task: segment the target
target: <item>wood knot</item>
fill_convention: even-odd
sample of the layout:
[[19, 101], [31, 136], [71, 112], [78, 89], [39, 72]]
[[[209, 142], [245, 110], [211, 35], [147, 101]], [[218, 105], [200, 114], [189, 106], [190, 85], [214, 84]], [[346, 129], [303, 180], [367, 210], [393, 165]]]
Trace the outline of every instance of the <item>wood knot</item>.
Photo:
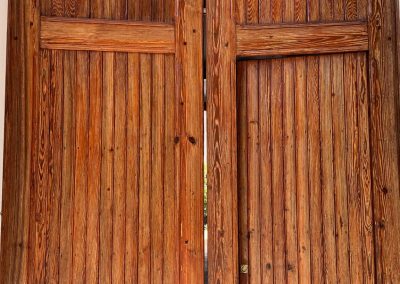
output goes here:
[[190, 136], [188, 139], [191, 144], [195, 145], [196, 143], [196, 139], [194, 137]]
[[174, 139], [174, 143], [177, 144], [179, 143], [180, 139], [177, 135]]
[[379, 229], [384, 229], [385, 227], [385, 221], [383, 220], [377, 221], [377, 224], [376, 224]]

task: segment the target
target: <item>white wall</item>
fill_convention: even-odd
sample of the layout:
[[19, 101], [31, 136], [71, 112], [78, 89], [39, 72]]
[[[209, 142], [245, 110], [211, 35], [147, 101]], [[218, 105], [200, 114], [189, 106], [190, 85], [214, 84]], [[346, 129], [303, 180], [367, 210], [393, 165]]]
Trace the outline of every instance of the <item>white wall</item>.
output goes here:
[[[0, 0], [0, 208], [2, 203], [2, 195], [3, 157], [4, 133], [4, 124], [5, 90], [5, 81], [6, 59], [6, 48], [7, 26], [7, 16], [8, 0]], [[0, 224], [1, 222], [1, 214], [0, 216]], [[1, 225], [0, 227], [0, 233], [1, 231]]]

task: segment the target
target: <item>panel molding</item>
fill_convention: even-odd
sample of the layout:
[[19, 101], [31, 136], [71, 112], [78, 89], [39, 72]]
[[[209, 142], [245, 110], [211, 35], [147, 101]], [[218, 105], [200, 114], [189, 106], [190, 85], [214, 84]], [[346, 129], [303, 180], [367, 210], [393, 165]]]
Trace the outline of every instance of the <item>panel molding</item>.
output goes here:
[[175, 30], [174, 25], [160, 23], [106, 20], [90, 19], [78, 19], [58, 17], [42, 17], [41, 21], [40, 44], [41, 48], [48, 49], [74, 50], [93, 51], [126, 52], [136, 52], [166, 54], [170, 54], [175, 53]]
[[303, 54], [319, 54], [368, 51], [368, 28], [366, 22], [342, 22], [340, 23], [318, 24], [275, 25], [237, 25], [237, 55], [245, 57], [260, 56], [275, 56]]

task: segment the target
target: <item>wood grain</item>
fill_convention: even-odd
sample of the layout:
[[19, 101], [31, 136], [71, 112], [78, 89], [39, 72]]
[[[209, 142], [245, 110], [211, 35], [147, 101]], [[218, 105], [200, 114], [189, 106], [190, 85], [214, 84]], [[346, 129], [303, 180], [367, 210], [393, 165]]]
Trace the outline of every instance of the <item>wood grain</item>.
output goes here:
[[237, 26], [237, 56], [247, 57], [258, 56], [290, 55], [303, 54], [321, 54], [328, 53], [364, 51], [368, 50], [368, 35], [366, 23], [361, 22], [357, 23], [344, 23], [318, 24], [272, 25], [257, 25]]
[[51, 49], [74, 50], [103, 51], [134, 52], [157, 53], [175, 53], [175, 43], [174, 26], [169, 24], [146, 22], [134, 22], [111, 20], [87, 19], [79, 19], [48, 17], [42, 17], [41, 20], [40, 44], [41, 48]]
[[178, 15], [175, 26], [176, 30], [176, 72], [176, 92], [179, 103], [179, 122], [180, 148], [179, 189], [180, 219], [180, 283], [204, 283], [204, 256], [203, 225], [203, 189], [204, 175], [202, 162], [204, 149], [203, 128], [203, 73], [201, 67], [203, 63], [202, 54], [203, 31], [202, 26], [203, 4], [202, 0], [193, 0], [188, 3], [184, 1], [178, 1], [176, 9]]
[[400, 155], [399, 118], [398, 99], [399, 101], [398, 84], [399, 68], [396, 61], [396, 51], [395, 8], [393, 2], [382, 0], [371, 0], [369, 14], [369, 38], [370, 42], [369, 61], [369, 78], [371, 134], [372, 165], [374, 208], [375, 245], [376, 261], [376, 276], [378, 282], [400, 282], [400, 276], [397, 272], [400, 268], [400, 243], [399, 239], [400, 219], [399, 159]]
[[209, 252], [208, 279], [209, 283], [238, 283], [237, 242], [237, 204], [236, 197], [237, 182], [236, 178], [237, 166], [236, 112], [231, 110], [236, 110], [236, 65], [234, 9], [233, 1], [228, 0], [212, 0], [207, 2], [207, 69], [208, 145], [208, 191], [209, 209], [208, 213], [209, 227], [208, 246]]

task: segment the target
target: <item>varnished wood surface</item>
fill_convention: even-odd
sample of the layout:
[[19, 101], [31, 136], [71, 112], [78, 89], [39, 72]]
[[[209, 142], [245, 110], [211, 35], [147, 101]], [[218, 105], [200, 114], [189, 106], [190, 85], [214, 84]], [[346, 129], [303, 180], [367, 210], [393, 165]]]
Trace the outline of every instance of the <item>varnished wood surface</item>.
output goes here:
[[175, 39], [174, 26], [170, 24], [144, 22], [104, 20], [92, 19], [79, 19], [48, 17], [41, 17], [40, 48], [49, 49], [75, 50], [98, 51], [138, 52], [153, 53], [175, 53]]
[[366, 23], [343, 23], [332, 24], [309, 24], [287, 25], [250, 25], [237, 27], [237, 55], [245, 57], [258, 56], [274, 56], [285, 55], [308, 54], [315, 54], [353, 52], [364, 51], [368, 50], [368, 29]]
[[236, 116], [236, 99], [234, 95], [236, 87], [236, 76], [235, 23], [234, 18], [235, 2], [228, 0], [212, 0], [207, 2], [207, 88], [208, 158], [208, 243], [208, 283], [237, 283], [239, 263], [237, 258], [238, 248], [237, 238], [238, 234], [237, 227], [237, 174], [236, 161], [237, 157]]
[[369, 76], [371, 131], [373, 186], [373, 193], [375, 244], [375, 250], [377, 255], [376, 264], [377, 282], [383, 283], [400, 282], [400, 247], [400, 237], [398, 233], [400, 229], [400, 185], [399, 181], [400, 169], [400, 138], [399, 134], [400, 118], [398, 85], [399, 79], [399, 69], [396, 51], [396, 14], [393, 2], [381, 0], [372, 0], [370, 6], [369, 36], [370, 40], [369, 63]]
[[[0, 283], [203, 283], [203, 176], [201, 172], [203, 152], [203, 105], [201, 55], [202, 28], [201, 24], [202, 6], [201, 1], [189, 6], [165, 0], [155, 1], [44, 0], [40, 3], [25, 1], [14, 1], [10, 8], [10, 36], [8, 72], [7, 135], [6, 174], [4, 190], [7, 203], [4, 207]], [[93, 34], [83, 36], [82, 42], [96, 41], [94, 48], [72, 46], [67, 42], [83, 26], [85, 31], [93, 30]], [[58, 43], [69, 47], [60, 51], [58, 46], [43, 44], [46, 31], [58, 31]], [[171, 25], [175, 20], [191, 18], [191, 25]], [[42, 23], [42, 49], [39, 49], [39, 28]], [[103, 36], [113, 44], [105, 46], [99, 40]], [[175, 33], [179, 35], [179, 45], [175, 40]], [[128, 41], [117, 39], [122, 35]]]
[[[2, 239], [0, 283], [114, 282], [169, 283], [202, 282], [201, 185], [202, 136], [201, 99], [201, 1], [134, 1], [66, 0], [38, 1], [10, 0], [8, 46]], [[309, 0], [240, 0], [213, 0], [208, 2], [207, 48], [209, 131], [209, 283], [312, 282], [399, 283], [400, 244], [399, 140], [398, 60], [395, 9], [391, 0]], [[265, 29], [266, 25], [291, 25], [347, 22], [364, 23], [368, 20], [368, 54], [347, 52], [358, 50], [333, 49], [334, 55], [281, 58], [237, 62], [236, 28]], [[95, 21], [139, 21], [168, 27], [176, 36], [168, 55], [134, 50], [40, 50], [40, 16], [91, 19]], [[249, 274], [239, 274], [240, 264], [249, 264]], [[302, 54], [304, 49], [280, 55]], [[362, 51], [366, 51], [364, 31]], [[236, 96], [236, 91], [250, 96]], [[248, 41], [257, 40], [257, 34]]]
[[[318, 26], [326, 28], [313, 36], [317, 39], [334, 24], [362, 26], [356, 37], [362, 35], [361, 45], [353, 50], [346, 50], [346, 43], [333, 44], [330, 56], [314, 56], [325, 52], [322, 44], [316, 40], [320, 46], [311, 52], [312, 56], [255, 61], [251, 60], [239, 61], [237, 67], [237, 93], [246, 95], [236, 97], [234, 90], [224, 89], [224, 98], [237, 98], [238, 121], [223, 119], [236, 125], [221, 125], [219, 117], [208, 116], [214, 121], [211, 131], [229, 131], [237, 127], [238, 178], [237, 205], [223, 204], [223, 208], [237, 208], [239, 224], [231, 223], [223, 231], [238, 232], [238, 272], [242, 264], [249, 265], [247, 273], [240, 273], [238, 279], [240, 283], [303, 282], [342, 282], [379, 283], [397, 281], [396, 267], [398, 263], [398, 237], [395, 233], [400, 223], [394, 221], [398, 215], [398, 138], [398, 104], [393, 100], [397, 96], [397, 77], [394, 5], [388, 1], [363, 0], [341, 1], [264, 1], [236, 1], [237, 54], [241, 57], [307, 54], [307, 47], [303, 46], [291, 54], [292, 46], [283, 52], [279, 49], [289, 43], [281, 41], [272, 52], [256, 53], [261, 45], [253, 44], [262, 36], [259, 32], [267, 29], [278, 30], [287, 26]], [[227, 50], [221, 39], [227, 36], [213, 31], [215, 51], [215, 59]], [[216, 27], [223, 8], [229, 7], [230, 0], [211, 7], [216, 14], [207, 24]], [[247, 38], [248, 54], [241, 55], [241, 34]], [[223, 267], [231, 261], [220, 254], [215, 267]], [[209, 88], [219, 90], [227, 81], [222, 79]], [[231, 172], [229, 168], [218, 167], [220, 177]], [[216, 245], [227, 246], [223, 239], [215, 239]], [[219, 74], [218, 78], [225, 78], [231, 70], [226, 68], [226, 74]], [[389, 152], [394, 159], [384, 158]], [[244, 33], [245, 28], [256, 33]], [[278, 34], [270, 33], [272, 40]], [[348, 35], [343, 29], [337, 32]], [[370, 4], [372, 9], [370, 14], [367, 8]], [[308, 31], [300, 31], [292, 37]]]
[[203, 166], [204, 154], [204, 130], [203, 121], [204, 117], [203, 88], [203, 71], [202, 67], [203, 61], [203, 25], [202, 21], [203, 11], [203, 0], [191, 0], [189, 1], [177, 1], [177, 15], [175, 24], [176, 32], [176, 91], [177, 109], [176, 126], [180, 133], [179, 151], [180, 163], [178, 185], [179, 189], [180, 219], [180, 238], [179, 242], [180, 262], [180, 283], [204, 283], [204, 253], [203, 208], [204, 197], [203, 193], [204, 173]]

